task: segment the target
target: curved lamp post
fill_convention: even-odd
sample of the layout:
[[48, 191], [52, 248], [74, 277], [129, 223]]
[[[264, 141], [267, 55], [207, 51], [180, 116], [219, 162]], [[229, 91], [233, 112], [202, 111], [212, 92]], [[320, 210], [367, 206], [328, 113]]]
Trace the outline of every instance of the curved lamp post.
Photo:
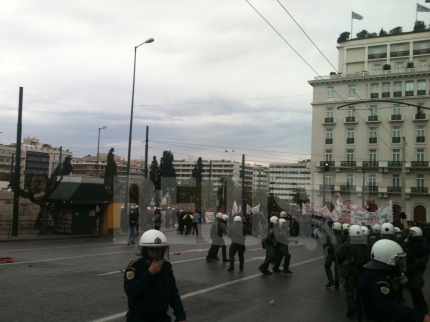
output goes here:
[[106, 126], [101, 127], [103, 128], [99, 128], [98, 139], [97, 157], [96, 173], [96, 177], [98, 177], [99, 169], [99, 151], [100, 135], [100, 131], [101, 129], [105, 129], [108, 127]]
[[145, 44], [151, 43], [155, 40], [153, 38], [149, 38], [143, 43], [137, 46], [135, 46], [134, 63], [133, 80], [132, 93], [131, 112], [130, 121], [129, 132], [128, 153], [127, 165], [126, 174], [126, 184], [125, 189], [126, 187], [125, 200], [125, 210], [128, 214], [128, 207], [129, 195], [128, 191], [129, 187], [130, 163], [131, 151], [132, 129], [133, 119], [134, 95], [135, 83], [136, 58], [136, 56], [137, 48]]

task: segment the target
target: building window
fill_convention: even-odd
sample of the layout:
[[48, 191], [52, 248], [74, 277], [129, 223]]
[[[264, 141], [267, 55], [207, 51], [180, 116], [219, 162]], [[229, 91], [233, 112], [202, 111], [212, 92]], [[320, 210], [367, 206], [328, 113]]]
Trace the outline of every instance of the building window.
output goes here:
[[417, 187], [424, 187], [424, 175], [417, 175]]
[[400, 104], [394, 104], [393, 107], [393, 115], [401, 115], [401, 108]]
[[425, 135], [425, 126], [421, 125], [419, 126], [417, 126], [417, 137], [424, 137]]
[[327, 113], [326, 115], [328, 115], [325, 117], [329, 118], [333, 118], [333, 108], [327, 108]]
[[354, 150], [347, 150], [347, 161], [350, 162], [354, 161]]
[[400, 149], [394, 149], [392, 152], [392, 159], [394, 160], [391, 160], [397, 162], [400, 161]]
[[325, 153], [325, 161], [332, 161], [332, 150], [326, 150]]
[[377, 110], [378, 106], [376, 105], [370, 105], [371, 115], [372, 116], [377, 116]]
[[393, 187], [399, 187], [400, 185], [400, 179], [399, 175], [393, 175]]
[[424, 149], [417, 149], [417, 161], [421, 162], [426, 160], [423, 159], [425, 158], [424, 155]]
[[373, 52], [375, 54], [381, 54], [382, 52], [382, 47], [374, 47]]
[[348, 110], [348, 117], [355, 117], [355, 107], [349, 107]]
[[376, 149], [370, 149], [369, 152], [369, 160], [372, 161], [377, 161], [377, 154]]
[[347, 138], [352, 139], [354, 138], [354, 128], [348, 128], [347, 131]]
[[385, 93], [390, 92], [390, 83], [383, 83], [382, 86], [382, 92]]
[[418, 46], [420, 50], [427, 49], [428, 47], [427, 43], [419, 43]]
[[419, 64], [420, 69], [427, 69], [427, 61], [425, 60], [421, 60], [420, 59]]
[[369, 180], [368, 182], [369, 186], [374, 187], [376, 186], [376, 176], [375, 174], [371, 174], [370, 176], [369, 174]]
[[347, 177], [347, 185], [349, 186], [353, 186], [354, 184], [354, 176], [353, 174], [349, 174], [348, 172]]
[[356, 86], [354, 85], [350, 85], [348, 86], [349, 90], [349, 94], [347, 95], [351, 96], [355, 96], [356, 95], [355, 90], [356, 90]]
[[400, 126], [394, 126], [393, 129], [393, 137], [398, 138], [400, 138]]
[[404, 51], [404, 45], [396, 45], [396, 52]]
[[378, 84], [374, 83], [376, 84], [371, 84], [371, 93], [374, 94], [378, 94], [379, 92], [379, 84]]
[[414, 89], [414, 83], [413, 81], [409, 81], [407, 82], [406, 83], [406, 91], [413, 91]]
[[402, 62], [397, 62], [396, 64], [396, 68], [397, 72], [403, 72], [404, 68], [404, 63]]
[[425, 95], [426, 93], [426, 81], [424, 80], [419, 80], [417, 83], [417, 94], [420, 95]]
[[328, 87], [327, 96], [327, 97], [332, 98], [334, 97], [334, 88], [332, 87]]
[[394, 82], [394, 92], [401, 92], [402, 90], [402, 82]]
[[374, 71], [376, 72], [380, 72], [382, 70], [381, 65], [382, 64], [374, 64]]
[[332, 181], [331, 178], [331, 174], [327, 173], [324, 173], [325, 180], [323, 181], [325, 181], [325, 185], [328, 186], [330, 186]]
[[326, 132], [326, 139], [333, 139], [333, 129], [327, 129]]

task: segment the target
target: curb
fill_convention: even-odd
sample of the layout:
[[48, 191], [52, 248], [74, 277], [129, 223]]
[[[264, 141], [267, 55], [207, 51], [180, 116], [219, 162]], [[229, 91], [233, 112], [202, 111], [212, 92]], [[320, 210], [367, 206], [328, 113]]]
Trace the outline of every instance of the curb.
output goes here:
[[19, 237], [13, 237], [4, 239], [0, 239], [0, 243], [16, 242], [37, 241], [58, 240], [74, 239], [91, 238], [113, 238], [114, 234], [101, 234], [99, 235], [78, 235], [64, 236], [44, 237], [46, 236], [40, 237], [36, 237], [24, 238], [17, 236]]

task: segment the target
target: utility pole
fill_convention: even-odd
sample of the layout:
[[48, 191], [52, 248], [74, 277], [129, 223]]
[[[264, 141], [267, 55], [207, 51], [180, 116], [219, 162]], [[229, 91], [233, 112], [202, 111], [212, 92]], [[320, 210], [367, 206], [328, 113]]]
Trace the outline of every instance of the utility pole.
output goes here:
[[59, 165], [59, 171], [58, 175], [61, 176], [62, 172], [62, 146], [60, 146], [60, 150]]
[[146, 135], [145, 152], [145, 172], [144, 174], [147, 179], [148, 177], [148, 140], [149, 126], [146, 126]]
[[17, 128], [16, 151], [16, 155], [14, 185], [14, 194], [13, 213], [12, 232], [12, 236], [18, 236], [18, 224], [19, 202], [20, 180], [20, 172], [21, 150], [21, 146], [22, 124], [22, 119], [23, 97], [23, 87], [19, 87], [19, 102], [18, 117]]
[[[365, 173], [363, 169], [361, 170], [363, 178], [362, 181], [362, 206], [365, 210], [364, 198], [365, 186]], [[369, 188], [370, 190], [370, 187]]]
[[210, 203], [211, 191], [211, 172], [212, 162], [210, 159], [209, 168], [209, 177], [208, 194], [208, 208], [210, 207]]
[[324, 166], [323, 175], [323, 204], [322, 209], [325, 205], [325, 198], [326, 192], [325, 173], [325, 168]]
[[245, 188], [244, 190], [245, 184], [245, 156], [243, 153], [242, 158], [242, 213], [245, 214], [246, 212], [246, 207], [245, 192]]
[[405, 136], [403, 136], [402, 139], [402, 170], [401, 189], [401, 207], [402, 211], [406, 211], [405, 197], [406, 183], [406, 145]]

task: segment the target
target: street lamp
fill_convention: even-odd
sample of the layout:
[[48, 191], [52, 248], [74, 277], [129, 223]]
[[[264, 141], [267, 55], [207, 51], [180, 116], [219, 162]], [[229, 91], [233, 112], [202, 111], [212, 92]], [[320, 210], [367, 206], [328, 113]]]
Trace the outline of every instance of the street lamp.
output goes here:
[[137, 48], [143, 45], [148, 43], [152, 43], [154, 40], [153, 38], [149, 38], [143, 43], [137, 46], [135, 46], [134, 61], [133, 81], [132, 90], [131, 114], [130, 119], [129, 133], [128, 152], [127, 166], [126, 173], [126, 181], [125, 206], [124, 204], [126, 212], [128, 212], [128, 207], [129, 195], [128, 191], [129, 183], [130, 168], [131, 148], [132, 131], [133, 117], [134, 98], [135, 80], [136, 60], [136, 56]]
[[99, 167], [99, 151], [100, 135], [100, 131], [101, 129], [105, 129], [108, 127], [106, 126], [101, 127], [103, 128], [99, 128], [98, 139], [97, 157], [96, 173], [96, 177], [98, 177]]

